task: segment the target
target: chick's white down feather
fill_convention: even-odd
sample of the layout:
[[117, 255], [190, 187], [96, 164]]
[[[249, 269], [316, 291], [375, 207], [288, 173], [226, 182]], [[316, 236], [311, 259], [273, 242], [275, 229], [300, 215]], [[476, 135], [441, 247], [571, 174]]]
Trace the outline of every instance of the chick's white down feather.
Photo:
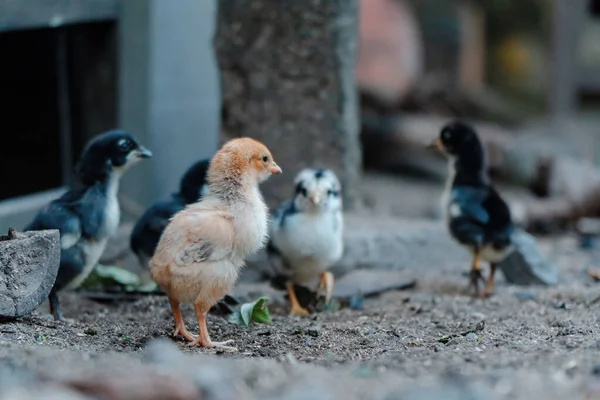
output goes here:
[[318, 279], [321, 272], [325, 271], [341, 258], [343, 253], [343, 220], [342, 205], [339, 181], [334, 173], [328, 170], [305, 169], [299, 173], [295, 180], [296, 188], [296, 194], [293, 200], [281, 206], [270, 221], [270, 234], [273, 247], [282, 255], [288, 268], [289, 279], [296, 284], [311, 285]]

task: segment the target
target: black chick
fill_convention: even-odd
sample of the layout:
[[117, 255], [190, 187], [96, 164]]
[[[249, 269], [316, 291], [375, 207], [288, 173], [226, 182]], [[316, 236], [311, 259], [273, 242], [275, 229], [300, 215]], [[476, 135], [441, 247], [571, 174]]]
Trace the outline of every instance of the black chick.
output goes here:
[[452, 237], [470, 251], [473, 256], [470, 278], [470, 286], [474, 286], [477, 295], [480, 295], [478, 281], [483, 279], [479, 267], [479, 258], [490, 263], [490, 274], [486, 282], [485, 289], [481, 294], [484, 298], [493, 291], [493, 281], [498, 263], [504, 260], [514, 249], [511, 237], [514, 229], [509, 208], [505, 202], [491, 185], [487, 173], [483, 147], [474, 129], [463, 122], [451, 122], [441, 129], [439, 137], [433, 140], [430, 146], [437, 148], [449, 158], [451, 172], [448, 179], [443, 201], [446, 213], [447, 224]]
[[141, 145], [129, 133], [119, 130], [113, 130], [95, 137], [86, 146], [76, 167], [76, 181], [63, 196], [51, 202], [38, 213], [30, 224], [26, 226], [25, 231], [56, 229], [60, 230], [61, 250], [61, 261], [57, 277], [49, 296], [50, 310], [56, 320], [63, 320], [58, 297], [58, 292], [63, 289], [73, 289], [79, 286], [94, 268], [103, 252], [108, 239], [117, 229], [120, 218], [120, 208], [117, 197], [120, 179], [127, 170], [142, 159], [151, 157], [152, 153]]
[[186, 205], [197, 202], [202, 196], [205, 187], [206, 179], [206, 175], [210, 159], [204, 159], [195, 163], [186, 171], [181, 180], [179, 192], [173, 193], [169, 199], [164, 200], [160, 200], [152, 204], [142, 215], [136, 223], [133, 229], [130, 239], [130, 246], [132, 250], [137, 256], [140, 263], [144, 268], [148, 268], [148, 262], [154, 253], [157, 244], [164, 229], [168, 224], [172, 216], [183, 209]]
[[[173, 215], [184, 209], [186, 205], [194, 203], [201, 199], [206, 187], [206, 176], [209, 165], [211, 159], [203, 159], [190, 166], [181, 178], [179, 192], [173, 193], [169, 199], [160, 200], [152, 204], [142, 215], [134, 226], [130, 239], [130, 247], [136, 255], [141, 266], [149, 273], [148, 263], [153, 255], [161, 235]], [[233, 310], [228, 306], [238, 304], [238, 300], [228, 295], [216, 305], [222, 313], [229, 313]]]

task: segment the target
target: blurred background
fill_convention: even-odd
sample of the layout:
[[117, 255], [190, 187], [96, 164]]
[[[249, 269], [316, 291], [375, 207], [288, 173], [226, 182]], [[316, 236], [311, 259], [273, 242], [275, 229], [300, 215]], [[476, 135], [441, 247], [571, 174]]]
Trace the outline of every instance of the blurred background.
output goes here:
[[[360, 103], [360, 134], [363, 161], [362, 206], [374, 211], [406, 217], [431, 217], [437, 214], [437, 195], [446, 172], [445, 161], [422, 147], [449, 118], [461, 117], [473, 121], [484, 139], [492, 175], [507, 186], [511, 197], [528, 204], [524, 221], [573, 218], [572, 202], [578, 202], [577, 217], [594, 215], [599, 182], [596, 170], [600, 84], [600, 0], [363, 0], [359, 3], [358, 54], [355, 75]], [[0, 108], [2, 112], [2, 144], [0, 148], [0, 232], [11, 226], [20, 229], [44, 203], [56, 197], [72, 179], [73, 166], [89, 137], [118, 126], [130, 131], [156, 153], [152, 163], [135, 168], [126, 177], [120, 193], [126, 221], [139, 216], [145, 206], [174, 190], [181, 174], [195, 159], [211, 156], [219, 144], [221, 92], [213, 42], [216, 25], [217, 1], [178, 0], [176, 8], [161, 0], [0, 0]], [[544, 199], [569, 199], [569, 205], [553, 203], [550, 209]]]

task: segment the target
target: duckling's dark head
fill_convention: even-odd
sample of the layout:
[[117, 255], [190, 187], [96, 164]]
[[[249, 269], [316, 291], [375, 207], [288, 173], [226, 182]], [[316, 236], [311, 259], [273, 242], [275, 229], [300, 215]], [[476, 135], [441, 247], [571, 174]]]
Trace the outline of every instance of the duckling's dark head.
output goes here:
[[443, 126], [438, 137], [430, 144], [445, 154], [461, 161], [465, 161], [469, 164], [477, 165], [483, 167], [484, 157], [483, 147], [473, 127], [465, 123], [458, 121], [453, 121]]

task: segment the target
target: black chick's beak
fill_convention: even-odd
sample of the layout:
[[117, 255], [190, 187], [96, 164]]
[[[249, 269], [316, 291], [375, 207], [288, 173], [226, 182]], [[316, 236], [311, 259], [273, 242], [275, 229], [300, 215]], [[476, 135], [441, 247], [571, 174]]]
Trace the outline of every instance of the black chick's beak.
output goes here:
[[426, 145], [427, 148], [432, 149], [434, 149], [443, 152], [444, 149], [440, 139], [438, 138], [436, 138], [434, 139]]
[[151, 158], [152, 156], [152, 152], [146, 148], [142, 146], [140, 146], [137, 152], [138, 152], [138, 156], [141, 158]]

